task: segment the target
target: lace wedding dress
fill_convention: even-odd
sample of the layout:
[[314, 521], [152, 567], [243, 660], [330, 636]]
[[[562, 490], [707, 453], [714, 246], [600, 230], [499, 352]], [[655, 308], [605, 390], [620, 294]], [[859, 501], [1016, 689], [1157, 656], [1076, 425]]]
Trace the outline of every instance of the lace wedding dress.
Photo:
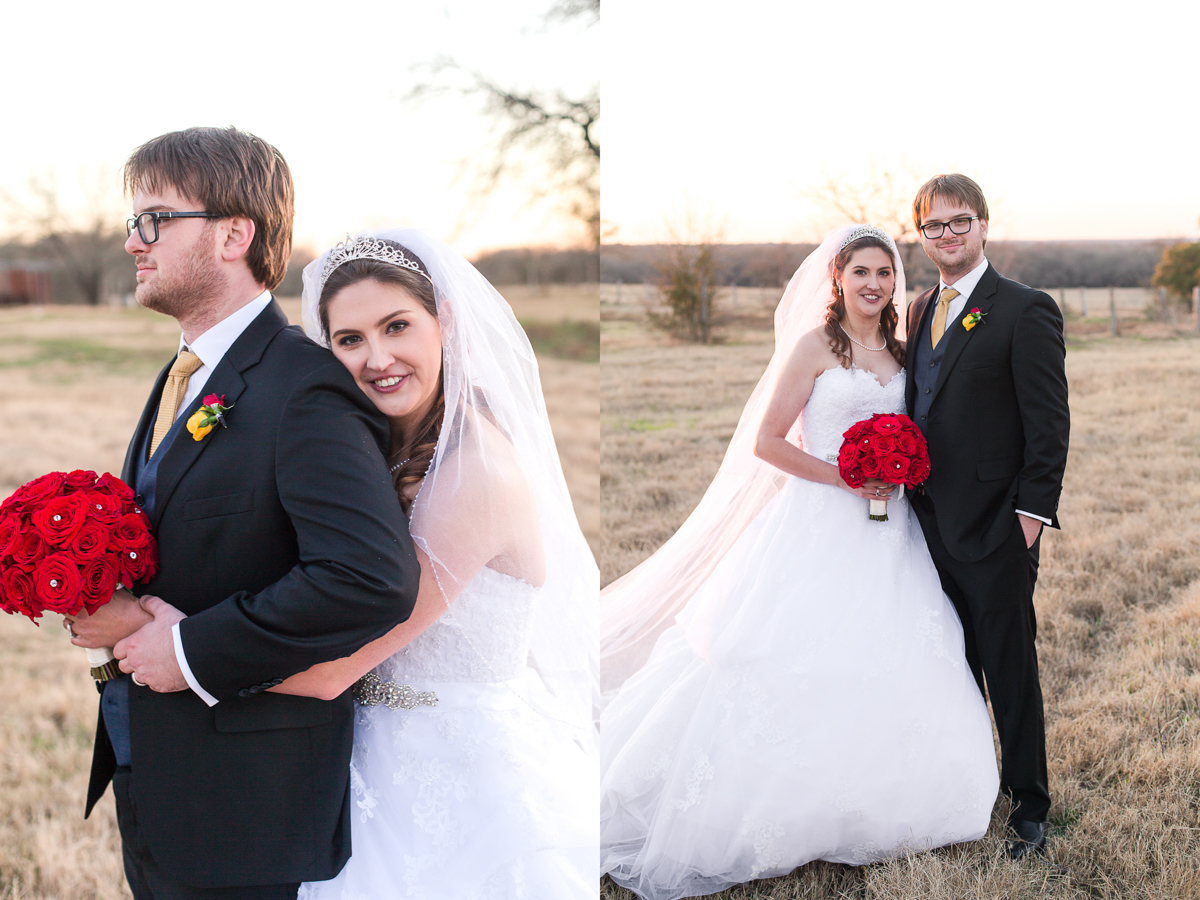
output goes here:
[[[860, 865], [901, 852], [979, 838], [986, 831], [999, 783], [987, 709], [965, 661], [961, 625], [941, 586], [920, 531], [902, 495], [888, 501], [888, 522], [869, 521], [866, 501], [829, 486], [790, 477], [657, 643], [647, 665], [627, 680], [601, 717], [601, 870], [645, 898], [660, 900], [709, 894], [754, 879], [781, 875], [815, 858]], [[819, 375], [803, 415], [802, 440], [807, 453], [834, 460], [848, 426], [875, 413], [904, 411], [904, 372], [883, 385], [868, 371], [838, 367]]]
[[527, 663], [533, 609], [541, 592], [525, 582], [484, 567], [457, 597], [449, 611], [409, 645], [374, 670], [382, 680], [411, 686], [418, 704], [411, 709], [358, 705], [351, 768], [352, 810], [352, 857], [336, 879], [302, 885], [298, 900], [502, 900], [596, 898], [597, 836], [595, 806], [596, 762], [544, 713], [550, 701]]

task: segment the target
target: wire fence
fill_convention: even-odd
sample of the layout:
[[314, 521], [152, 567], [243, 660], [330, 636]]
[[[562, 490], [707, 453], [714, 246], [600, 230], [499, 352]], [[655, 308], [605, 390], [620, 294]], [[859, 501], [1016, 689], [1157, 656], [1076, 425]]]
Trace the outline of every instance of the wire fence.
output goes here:
[[[1119, 334], [1121, 319], [1147, 319], [1200, 331], [1200, 287], [1193, 289], [1190, 307], [1168, 294], [1165, 288], [1077, 287], [1044, 289], [1058, 304], [1068, 320], [1108, 320], [1110, 333]], [[650, 283], [623, 284], [618, 282], [599, 286], [601, 308], [613, 312], [651, 312], [662, 314], [669, 312], [663, 293], [657, 285]], [[721, 286], [715, 293], [713, 307], [717, 314], [764, 314], [774, 309], [782, 296], [783, 288], [772, 287]], [[908, 295], [911, 300], [928, 288], [918, 285], [910, 288]]]

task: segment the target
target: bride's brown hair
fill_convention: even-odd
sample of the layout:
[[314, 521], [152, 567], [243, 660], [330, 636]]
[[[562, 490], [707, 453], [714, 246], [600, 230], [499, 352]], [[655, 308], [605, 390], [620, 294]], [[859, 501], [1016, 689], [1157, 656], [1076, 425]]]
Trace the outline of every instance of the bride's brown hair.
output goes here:
[[[372, 259], [354, 259], [333, 270], [323, 287], [318, 304], [318, 314], [323, 335], [329, 340], [329, 304], [338, 293], [351, 285], [368, 280], [402, 288], [417, 300], [430, 315], [437, 319], [438, 313], [434, 291], [430, 280], [423, 275], [395, 265]], [[433, 458], [444, 419], [445, 403], [442, 375], [440, 371], [435, 404], [417, 426], [413, 436], [404, 446], [392, 446], [388, 459], [389, 468], [403, 462], [390, 476], [404, 512], [410, 514], [413, 501], [406, 490], [423, 480]], [[415, 259], [415, 254], [395, 242], [382, 240], [396, 249], [403, 249], [407, 257]]]
[[[846, 312], [844, 296], [840, 289], [839, 280], [854, 253], [858, 250], [871, 247], [879, 248], [886, 252], [895, 269], [895, 255], [890, 245], [881, 238], [869, 234], [848, 244], [837, 253], [830, 264], [830, 281], [833, 300], [827, 308], [825, 319], [825, 332], [832, 350], [842, 367], [850, 368], [852, 364], [850, 339], [841, 325]], [[898, 317], [893, 295], [882, 310], [880, 318], [880, 330], [885, 341], [885, 348], [902, 367], [905, 363], [905, 347], [896, 337]]]

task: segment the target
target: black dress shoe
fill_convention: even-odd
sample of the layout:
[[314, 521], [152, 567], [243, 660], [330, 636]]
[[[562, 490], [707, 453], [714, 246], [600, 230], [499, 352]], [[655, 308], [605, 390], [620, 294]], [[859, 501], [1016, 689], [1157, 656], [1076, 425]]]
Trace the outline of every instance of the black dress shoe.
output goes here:
[[1049, 827], [1046, 822], [1037, 822], [1025, 820], [1017, 820], [1010, 823], [1009, 828], [1011, 835], [1007, 842], [1007, 852], [1010, 860], [1019, 860], [1031, 854], [1045, 855], [1045, 846]]

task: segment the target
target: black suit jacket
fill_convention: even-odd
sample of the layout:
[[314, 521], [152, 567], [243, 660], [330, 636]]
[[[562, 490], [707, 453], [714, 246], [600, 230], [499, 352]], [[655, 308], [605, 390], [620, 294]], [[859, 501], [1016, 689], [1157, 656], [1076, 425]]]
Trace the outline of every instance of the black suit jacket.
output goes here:
[[[265, 692], [265, 687], [318, 663], [346, 656], [410, 616], [420, 575], [407, 525], [389, 478], [382, 450], [389, 442], [387, 422], [336, 359], [288, 323], [274, 301], [244, 331], [211, 374], [202, 394], [225, 394], [228, 428], [217, 427], [201, 441], [182, 431], [159, 463], [152, 521], [160, 556], [159, 574], [137, 592], [158, 595], [188, 615], [179, 628], [185, 655], [196, 680], [220, 702], [210, 709], [192, 690], [162, 694], [134, 686], [129, 687], [134, 801], [141, 834], [158, 865], [180, 881], [200, 888], [330, 879], [350, 855], [349, 768], [354, 707], [348, 693], [331, 702]], [[89, 789], [88, 813], [109, 783], [116, 762], [101, 717]], [[122, 477], [131, 484], [135, 460], [154, 421], [169, 365], [160, 374], [129, 448]]]
[[[962, 561], [979, 560], [996, 550], [1011, 532], [1017, 509], [1043, 517], [1058, 527], [1057, 511], [1068, 448], [1069, 418], [1062, 316], [1055, 302], [1046, 294], [1003, 277], [989, 264], [964, 309], [980, 308], [984, 318], [969, 332], [958, 320], [948, 323], [943, 340], [948, 341], [935, 386], [927, 423], [921, 423], [929, 445], [932, 472], [923, 487], [932, 500], [938, 528], [949, 554]], [[914, 372], [917, 342], [930, 327], [939, 289], [935, 288], [922, 294], [908, 309], [907, 407], [913, 411], [917, 388]]]

